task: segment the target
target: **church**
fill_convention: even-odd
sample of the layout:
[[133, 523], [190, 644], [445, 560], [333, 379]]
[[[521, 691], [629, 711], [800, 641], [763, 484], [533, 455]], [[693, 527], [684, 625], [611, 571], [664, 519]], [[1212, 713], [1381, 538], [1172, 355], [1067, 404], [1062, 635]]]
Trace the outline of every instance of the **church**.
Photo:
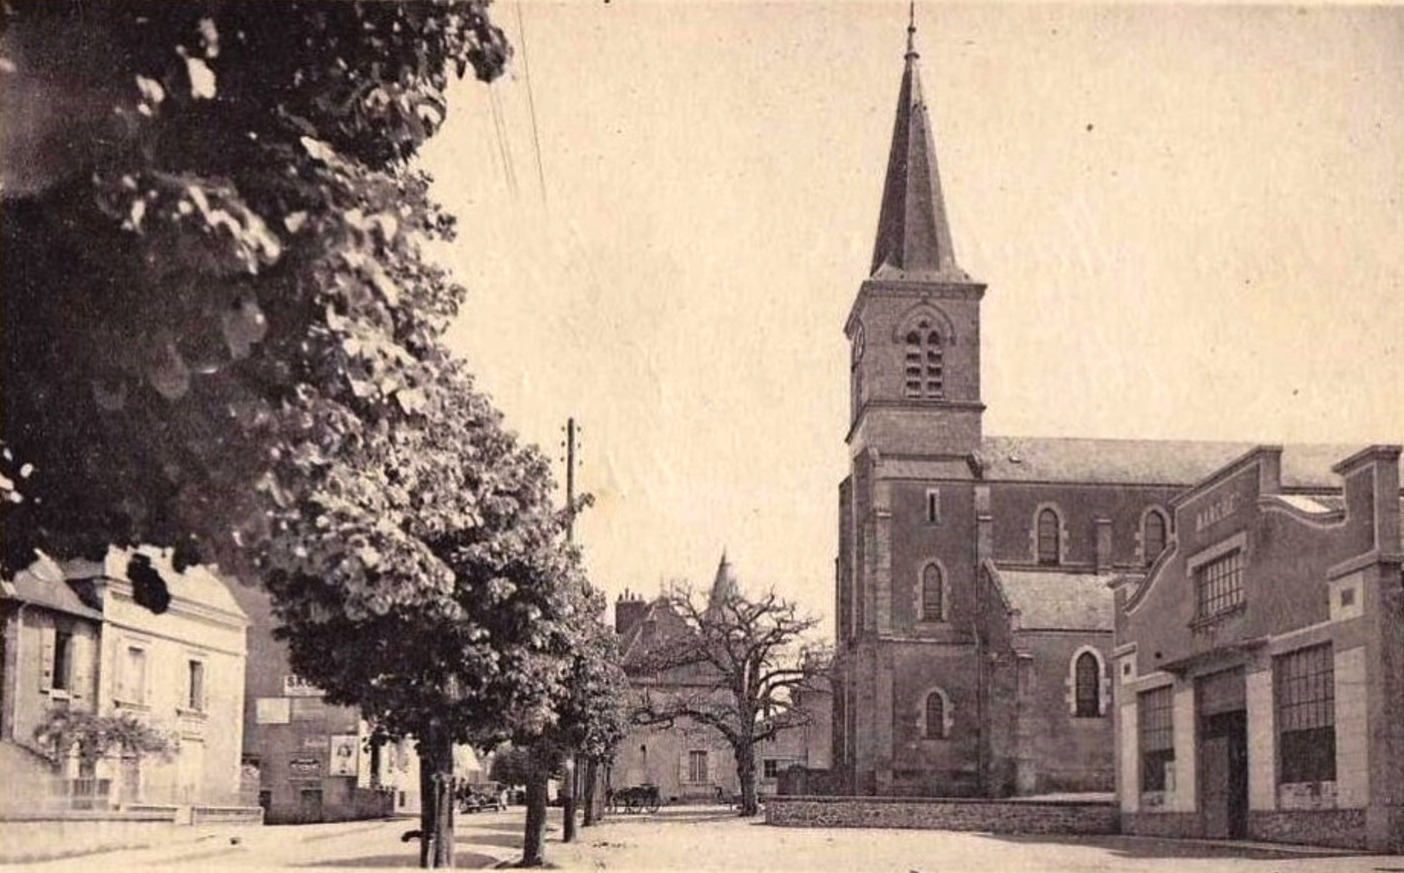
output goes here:
[[[980, 306], [987, 287], [961, 269], [955, 256], [911, 25], [869, 275], [860, 286], [844, 329], [851, 346], [850, 470], [839, 487], [833, 764], [839, 789], [855, 795], [997, 796], [1114, 791], [1116, 779], [1112, 670], [1115, 646], [1113, 582], [1145, 574], [1176, 539], [1176, 496], [1256, 448], [1249, 443], [1010, 437], [984, 433], [980, 370]], [[1332, 465], [1360, 447], [1286, 446], [1281, 452], [1281, 494], [1306, 498], [1340, 490]]]

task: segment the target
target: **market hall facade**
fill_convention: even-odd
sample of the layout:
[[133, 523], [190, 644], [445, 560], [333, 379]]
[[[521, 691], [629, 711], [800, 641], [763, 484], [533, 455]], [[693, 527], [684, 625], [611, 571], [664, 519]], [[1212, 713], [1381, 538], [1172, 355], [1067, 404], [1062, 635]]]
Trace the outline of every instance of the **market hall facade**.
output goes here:
[[1159, 560], [1142, 575], [1127, 574], [1115, 582], [1117, 792], [1123, 832], [1143, 835], [1280, 841], [1394, 852], [1404, 851], [1404, 595], [1401, 591], [1401, 506], [1398, 446], [1373, 446], [1338, 460], [1333, 469], [1339, 481], [1332, 491], [1305, 491], [1285, 486], [1281, 447], [1264, 446], [1243, 455], [1173, 501], [1175, 537]]

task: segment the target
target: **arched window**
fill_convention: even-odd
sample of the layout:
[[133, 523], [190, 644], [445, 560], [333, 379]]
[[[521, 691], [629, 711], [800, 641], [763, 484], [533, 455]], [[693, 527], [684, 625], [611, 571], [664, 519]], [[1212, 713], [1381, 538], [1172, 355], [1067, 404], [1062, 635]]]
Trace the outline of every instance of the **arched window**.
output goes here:
[[1101, 671], [1099, 661], [1093, 653], [1085, 651], [1076, 658], [1074, 667], [1075, 703], [1074, 716], [1079, 717], [1097, 717], [1101, 715]]
[[1060, 563], [1060, 521], [1057, 513], [1052, 508], [1044, 508], [1039, 513], [1037, 519], [1037, 560], [1040, 565], [1056, 565]]
[[942, 339], [932, 322], [932, 318], [922, 317], [906, 335], [905, 378], [905, 396], [909, 398], [938, 398], [943, 396], [944, 390], [943, 348]]
[[928, 739], [943, 739], [947, 737], [948, 730], [947, 723], [947, 704], [944, 694], [938, 690], [928, 693], [925, 699], [925, 715], [924, 736]]
[[1165, 517], [1160, 511], [1153, 509], [1146, 513], [1143, 522], [1142, 538], [1144, 562], [1148, 566], [1153, 563], [1165, 549], [1167, 542], [1167, 525]]
[[944, 620], [944, 601], [943, 576], [939, 567], [933, 563], [925, 566], [922, 572], [921, 583], [921, 620], [925, 622], [938, 622]]

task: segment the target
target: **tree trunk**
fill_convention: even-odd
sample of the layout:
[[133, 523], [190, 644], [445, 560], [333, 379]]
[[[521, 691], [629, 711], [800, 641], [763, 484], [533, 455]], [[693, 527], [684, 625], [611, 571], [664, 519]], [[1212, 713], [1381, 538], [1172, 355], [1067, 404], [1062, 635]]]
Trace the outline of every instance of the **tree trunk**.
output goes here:
[[582, 826], [586, 827], [596, 825], [598, 801], [597, 797], [598, 761], [593, 757], [589, 757], [586, 762], [584, 780], [584, 812]]
[[454, 786], [452, 741], [432, 726], [419, 741], [421, 810], [420, 868], [452, 869], [454, 865]]
[[735, 747], [737, 771], [741, 792], [741, 806], [740, 815], [745, 816], [755, 816], [759, 811], [756, 786], [755, 750], [753, 743], [743, 742]]
[[544, 848], [544, 833], [547, 820], [548, 802], [548, 774], [546, 768], [533, 765], [526, 784], [526, 818], [521, 867], [540, 867], [545, 865]]
[[563, 821], [562, 842], [567, 843], [573, 842], [576, 836], [576, 821], [575, 816], [577, 800], [577, 775], [579, 770], [577, 760], [573, 757], [566, 757], [566, 770], [562, 783], [562, 799]]

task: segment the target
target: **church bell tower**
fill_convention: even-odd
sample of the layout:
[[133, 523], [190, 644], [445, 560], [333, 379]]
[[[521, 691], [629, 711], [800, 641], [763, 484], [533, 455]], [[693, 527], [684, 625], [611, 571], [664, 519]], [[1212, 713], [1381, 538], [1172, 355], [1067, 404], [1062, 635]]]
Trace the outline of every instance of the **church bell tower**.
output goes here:
[[851, 422], [847, 441], [854, 457], [869, 448], [888, 455], [968, 456], [978, 449], [982, 437], [979, 365], [979, 304], [985, 288], [957, 265], [941, 185], [934, 139], [920, 80], [914, 20], [909, 23], [907, 47], [869, 277], [862, 284], [844, 329], [851, 343]]

